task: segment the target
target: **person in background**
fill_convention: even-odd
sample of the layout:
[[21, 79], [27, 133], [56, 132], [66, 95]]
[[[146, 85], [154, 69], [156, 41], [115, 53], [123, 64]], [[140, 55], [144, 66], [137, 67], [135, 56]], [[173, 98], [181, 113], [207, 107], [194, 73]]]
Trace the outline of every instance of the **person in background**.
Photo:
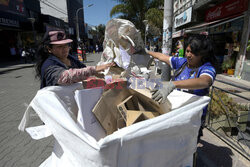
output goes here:
[[[174, 69], [176, 70], [172, 81], [168, 82], [161, 87], [163, 88], [156, 89], [152, 91], [152, 98], [156, 101], [163, 103], [166, 101], [168, 95], [176, 88], [180, 90], [188, 92], [199, 96], [203, 96], [208, 95], [209, 91], [209, 87], [213, 84], [216, 74], [215, 67], [216, 63], [215, 55], [214, 57], [212, 42], [207, 38], [209, 37], [202, 35], [191, 37], [188, 40], [188, 44], [185, 53], [185, 58], [181, 57], [171, 57], [158, 52], [146, 51], [150, 55], [170, 65]], [[203, 111], [202, 118], [202, 124], [204, 123], [207, 109], [206, 106]], [[202, 134], [202, 127], [199, 133], [199, 138]]]
[[70, 45], [69, 45], [73, 40], [66, 38], [66, 35], [64, 31], [52, 30], [46, 32], [36, 53], [37, 60], [35, 68], [36, 68], [36, 75], [41, 81], [40, 89], [48, 86], [63, 85], [69, 85], [74, 83], [79, 82], [108, 68], [114, 64], [110, 63], [104, 65], [96, 66], [88, 66], [88, 67], [71, 55], [69, 55]]
[[17, 55], [16, 49], [14, 45], [13, 44], [10, 48], [10, 51], [11, 59], [14, 60], [16, 59]]
[[176, 43], [176, 53], [177, 57], [184, 57], [184, 48], [182, 43], [179, 39]]
[[25, 46], [22, 50], [21, 54], [21, 58], [22, 58], [25, 64], [29, 62], [28, 61], [27, 57], [28, 59], [27, 50]]
[[96, 46], [96, 53], [99, 53], [99, 48], [97, 43]]

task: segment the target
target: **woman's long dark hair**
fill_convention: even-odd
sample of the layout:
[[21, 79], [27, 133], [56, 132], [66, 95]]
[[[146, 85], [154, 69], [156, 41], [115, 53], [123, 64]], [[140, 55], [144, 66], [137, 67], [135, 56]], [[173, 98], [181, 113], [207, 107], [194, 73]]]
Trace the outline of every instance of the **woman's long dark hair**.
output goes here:
[[193, 54], [202, 56], [202, 60], [201, 58], [202, 64], [203, 64], [207, 62], [210, 62], [215, 68], [217, 65], [216, 57], [214, 55], [214, 50], [212, 41], [210, 40], [208, 36], [204, 35], [194, 35], [196, 36], [189, 37], [188, 41], [187, 46], [189, 45]]
[[[47, 59], [49, 55], [48, 48], [49, 48], [53, 47], [48, 43], [50, 43], [49, 36], [49, 31], [47, 31], [44, 35], [44, 36], [37, 50], [36, 55], [37, 61], [35, 67], [36, 72], [36, 76], [35, 77], [41, 80], [41, 69], [42, 65], [46, 59]], [[54, 30], [49, 30], [52, 31]]]

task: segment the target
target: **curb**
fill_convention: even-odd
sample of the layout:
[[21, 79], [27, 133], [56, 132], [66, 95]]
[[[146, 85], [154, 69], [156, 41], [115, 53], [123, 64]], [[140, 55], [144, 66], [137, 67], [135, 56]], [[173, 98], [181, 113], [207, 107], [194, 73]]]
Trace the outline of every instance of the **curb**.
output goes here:
[[28, 65], [19, 65], [11, 66], [6, 68], [2, 68], [2, 70], [0, 67], [0, 74], [2, 74], [7, 73], [12, 71], [26, 68], [30, 68], [35, 66], [35, 64], [30, 64]]

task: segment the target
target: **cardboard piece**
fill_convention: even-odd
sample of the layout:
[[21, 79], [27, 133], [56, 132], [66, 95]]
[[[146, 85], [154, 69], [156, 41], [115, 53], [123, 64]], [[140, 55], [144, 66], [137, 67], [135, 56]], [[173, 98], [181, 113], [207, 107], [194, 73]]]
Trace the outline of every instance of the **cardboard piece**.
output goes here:
[[[122, 117], [126, 123], [127, 117], [127, 110], [131, 110], [146, 111], [155, 112], [161, 114], [168, 113], [171, 109], [171, 107], [167, 105], [166, 106], [160, 105], [152, 99], [146, 96], [135, 90], [131, 89], [110, 89], [103, 93], [102, 97], [100, 99], [95, 106], [92, 111], [102, 126], [105, 130], [107, 135], [111, 134], [119, 128], [123, 128], [121, 126], [124, 122], [120, 120], [122, 115]], [[147, 118], [151, 117], [148, 115], [146, 115]], [[118, 111], [121, 107], [122, 111]], [[137, 119], [133, 120], [137, 122]]]
[[126, 126], [129, 126], [135, 123], [145, 120], [153, 118], [160, 115], [158, 112], [143, 111], [131, 110], [127, 110], [127, 115]]
[[129, 93], [128, 89], [110, 89], [105, 92], [104, 92], [102, 96], [95, 106], [92, 111], [102, 126], [104, 128], [107, 135], [112, 133], [118, 129], [121, 122], [120, 122], [116, 120], [120, 120], [121, 116], [117, 109], [117, 105], [127, 98], [129, 95], [130, 97], [130, 91]]
[[127, 115], [126, 126], [129, 126], [135, 123], [145, 120], [143, 116], [143, 113], [139, 111], [136, 111], [128, 110]]

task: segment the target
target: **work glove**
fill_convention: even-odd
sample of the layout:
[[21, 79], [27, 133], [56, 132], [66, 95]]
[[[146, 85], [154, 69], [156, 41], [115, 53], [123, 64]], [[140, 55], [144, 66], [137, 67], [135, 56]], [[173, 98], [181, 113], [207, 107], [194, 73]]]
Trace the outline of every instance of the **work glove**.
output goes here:
[[166, 84], [163, 84], [162, 88], [158, 89], [154, 89], [151, 91], [152, 97], [152, 99], [160, 103], [165, 103], [167, 99], [167, 96], [177, 87], [172, 83], [174, 82], [169, 81], [171, 82], [167, 82]]
[[144, 49], [145, 53], [150, 54], [148, 52], [150, 51], [146, 48], [145, 47], [145, 51]]

